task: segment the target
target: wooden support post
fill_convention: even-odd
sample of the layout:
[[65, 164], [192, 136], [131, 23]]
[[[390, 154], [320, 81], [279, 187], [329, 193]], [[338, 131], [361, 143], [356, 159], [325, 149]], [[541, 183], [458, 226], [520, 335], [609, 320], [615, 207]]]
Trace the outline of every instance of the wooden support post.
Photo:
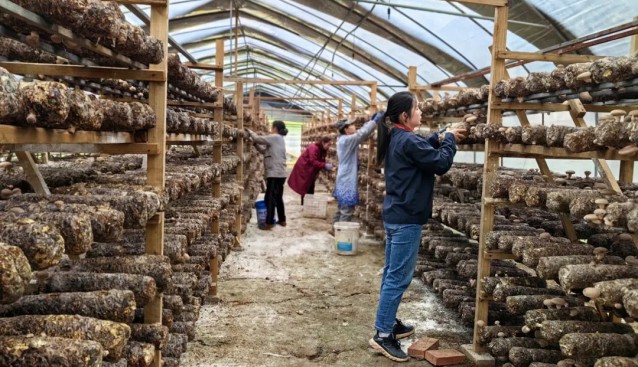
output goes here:
[[[165, 186], [165, 154], [167, 93], [168, 87], [166, 78], [161, 81], [150, 81], [148, 103], [157, 116], [157, 122], [155, 127], [148, 131], [148, 142], [158, 144], [158, 154], [148, 155], [147, 176], [147, 183], [163, 190]], [[163, 54], [168, 56], [168, 3], [164, 4], [156, 4], [151, 6], [151, 14], [150, 35], [163, 42]], [[162, 211], [149, 220], [147, 225], [145, 246], [146, 254], [163, 255], [164, 239], [164, 215]], [[149, 304], [144, 307], [144, 323], [162, 323], [162, 294], [158, 294]], [[158, 64], [149, 65], [149, 70], [159, 72], [167, 76], [167, 56]], [[161, 350], [156, 350], [152, 366], [157, 367], [161, 366]]]
[[[370, 203], [369, 192], [372, 173], [374, 168], [375, 152], [375, 139], [369, 138], [367, 141], [368, 151], [366, 177], [367, 175], [366, 186], [366, 209], [365, 218], [367, 223], [366, 228], [368, 234], [372, 234], [369, 231], [373, 228], [369, 225], [370, 221], [369, 219]], [[378, 108], [377, 103], [377, 83], [375, 83], [371, 86], [370, 97], [370, 107], [372, 115], [376, 114]]]
[[237, 6], [235, 9], [235, 27], [234, 31], [235, 37], [235, 42], [234, 55], [235, 59], [234, 66], [234, 75], [238, 77], [238, 50], [239, 18], [239, 10]]
[[255, 89], [253, 86], [249, 91], [249, 103], [251, 111], [251, 116], [252, 118], [250, 128], [252, 128], [254, 124], [256, 115], [255, 114], [256, 109], [255, 104]]
[[220, 255], [216, 255], [213, 259], [210, 260], [209, 265], [211, 273], [211, 279], [212, 283], [209, 289], [209, 296], [217, 296], [218, 286], [219, 267], [221, 260], [221, 259]]
[[[614, 175], [605, 159], [593, 159], [594, 162], [598, 167], [601, 171], [603, 175], [603, 180], [607, 183], [608, 188], [612, 190], [618, 194], [622, 194], [622, 192], [614, 176]], [[572, 118], [576, 126], [582, 128], [587, 127], [586, 123], [583, 118], [587, 111], [579, 99], [572, 99], [567, 101], [570, 107], [569, 111]]]
[[350, 119], [354, 119], [355, 115], [356, 105], [356, 96], [353, 94], [351, 98], [351, 106]]
[[343, 99], [341, 98], [339, 98], [338, 103], [338, 113], [337, 120], [341, 120], [343, 117]]
[[[492, 154], [493, 142], [486, 138], [485, 147], [485, 161], [483, 173], [482, 203], [480, 227], [478, 266], [476, 289], [476, 307], [474, 327], [473, 346], [474, 352], [480, 353], [485, 351], [485, 347], [479, 341], [479, 329], [476, 322], [481, 321], [487, 324], [488, 318], [488, 301], [481, 297], [482, 280], [490, 275], [490, 261], [486, 256], [486, 247], [485, 242], [487, 233], [492, 230], [494, 222], [494, 206], [486, 205], [485, 200], [490, 198], [488, 189], [497, 177], [497, 172], [499, 160], [497, 155]], [[501, 111], [493, 109], [493, 104], [500, 99], [494, 93], [494, 84], [503, 79], [505, 70], [505, 60], [497, 58], [498, 51], [506, 51], [507, 23], [509, 10], [508, 6], [495, 7], [492, 59], [487, 119], [489, 124], [501, 125], [502, 121]]]
[[[244, 107], [243, 104], [243, 82], [236, 82], [236, 88], [237, 126], [238, 129], [243, 130]], [[236, 177], [239, 185], [244, 186], [244, 177], [243, 173], [244, 165], [244, 137], [237, 137], [237, 154], [239, 158], [239, 164], [237, 168]], [[237, 235], [236, 240], [236, 247], [240, 247], [242, 220], [241, 206], [243, 202], [243, 189], [239, 196], [239, 205], [240, 207], [236, 217], [235, 223]]]
[[[630, 184], [633, 182], [635, 162], [633, 161], [620, 161], [620, 170], [619, 179], [621, 183], [626, 184]], [[635, 54], [638, 50], [638, 35], [633, 35], [630, 39], [630, 45], [629, 56], [636, 56]], [[638, 21], [638, 17], [634, 17], [634, 21]]]
[[23, 169], [26, 176], [27, 180], [37, 194], [44, 195], [50, 195], [50, 191], [33, 158], [30, 152], [20, 151], [15, 152], [19, 162]]

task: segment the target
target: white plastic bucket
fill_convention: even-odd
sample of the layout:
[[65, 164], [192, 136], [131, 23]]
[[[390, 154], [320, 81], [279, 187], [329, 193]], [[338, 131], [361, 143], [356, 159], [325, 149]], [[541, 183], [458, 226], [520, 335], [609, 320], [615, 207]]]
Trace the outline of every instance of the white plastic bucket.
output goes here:
[[336, 250], [337, 254], [344, 255], [352, 255], [356, 254], [357, 247], [359, 236], [359, 232], [360, 224], [356, 222], [334, 222], [335, 242]]

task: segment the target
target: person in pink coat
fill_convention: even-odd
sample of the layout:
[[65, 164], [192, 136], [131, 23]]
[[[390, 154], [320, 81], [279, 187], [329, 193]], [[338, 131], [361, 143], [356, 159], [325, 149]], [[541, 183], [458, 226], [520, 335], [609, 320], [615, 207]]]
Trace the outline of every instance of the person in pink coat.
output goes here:
[[291, 189], [301, 195], [301, 203], [303, 206], [305, 194], [314, 194], [315, 182], [321, 169], [332, 170], [333, 166], [331, 163], [326, 163], [326, 156], [332, 139], [329, 137], [322, 137], [317, 142], [306, 147], [304, 151], [298, 159], [288, 179], [288, 184]]

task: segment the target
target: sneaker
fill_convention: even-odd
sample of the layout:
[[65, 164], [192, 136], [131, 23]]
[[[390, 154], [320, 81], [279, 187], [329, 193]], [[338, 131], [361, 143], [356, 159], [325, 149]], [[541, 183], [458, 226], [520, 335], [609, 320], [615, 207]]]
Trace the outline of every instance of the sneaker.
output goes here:
[[287, 227], [285, 226], [287, 225], [285, 221], [283, 222], [278, 222], [277, 224], [283, 227]]
[[393, 329], [393, 334], [395, 334], [396, 338], [397, 339], [401, 339], [406, 338], [414, 334], [415, 330], [414, 326], [409, 325], [405, 325], [401, 320], [397, 319], [396, 318], [396, 323]]
[[380, 337], [378, 331], [373, 338], [369, 340], [369, 344], [373, 350], [382, 354], [386, 357], [393, 361], [400, 362], [405, 362], [409, 360], [408, 356], [401, 348], [400, 342], [396, 338], [394, 334], [390, 334], [389, 336], [384, 338]]

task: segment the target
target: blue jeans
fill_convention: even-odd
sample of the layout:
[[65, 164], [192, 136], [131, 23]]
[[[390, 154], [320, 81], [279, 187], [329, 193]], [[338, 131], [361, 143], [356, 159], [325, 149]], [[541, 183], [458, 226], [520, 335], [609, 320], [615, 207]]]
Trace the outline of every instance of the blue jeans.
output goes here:
[[417, 256], [421, 240], [422, 225], [414, 224], [392, 224], [384, 223], [386, 234], [385, 263], [381, 285], [380, 296], [375, 325], [375, 329], [380, 332], [391, 333], [395, 324], [396, 314], [403, 295], [405, 291], [411, 282], [416, 264]]

